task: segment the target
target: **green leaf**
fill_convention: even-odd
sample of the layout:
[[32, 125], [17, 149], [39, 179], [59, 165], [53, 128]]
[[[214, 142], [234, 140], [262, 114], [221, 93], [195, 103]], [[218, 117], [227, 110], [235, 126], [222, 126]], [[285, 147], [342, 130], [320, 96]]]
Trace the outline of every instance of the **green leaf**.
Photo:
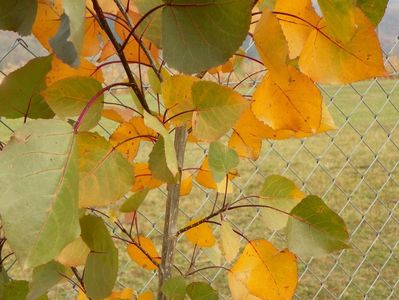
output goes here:
[[[70, 77], [57, 81], [46, 89], [41, 93], [45, 100], [52, 109], [61, 119], [65, 119], [69, 117], [78, 117], [84, 109], [89, 101], [100, 92], [102, 88], [101, 83], [94, 79], [89, 77], [76, 76], [74, 77]], [[80, 127], [80, 131], [86, 131], [97, 125], [101, 117], [101, 112], [103, 108], [104, 95], [100, 95], [87, 113]]]
[[222, 64], [228, 60], [239, 48], [247, 35], [249, 29], [251, 17], [251, 12], [253, 4], [253, 0], [215, 0], [211, 1], [207, 0], [163, 0], [166, 4], [162, 13], [162, 42], [165, 61], [172, 67], [182, 72], [190, 74], [203, 71]]
[[73, 67], [79, 67], [79, 55], [78, 51], [72, 41], [70, 41], [71, 35], [71, 22], [69, 17], [64, 13], [61, 17], [61, 22], [57, 34], [53, 38], [48, 41], [57, 57], [65, 63]]
[[201, 282], [194, 282], [187, 286], [187, 293], [189, 296], [191, 300], [217, 300], [219, 299], [217, 291], [212, 288], [209, 284]]
[[213, 177], [216, 182], [221, 182], [227, 175], [231, 170], [238, 166], [239, 162], [239, 158], [235, 150], [231, 149], [224, 145], [219, 142], [214, 142], [210, 145], [208, 157], [209, 166], [211, 170]]
[[328, 29], [331, 33], [336, 39], [345, 43], [351, 39], [354, 34], [356, 30], [356, 26], [354, 16], [354, 9], [353, 0], [318, 0], [320, 7], [328, 25]]
[[[158, 9], [147, 16], [137, 29], [135, 33], [139, 36], [143, 36], [154, 43], [159, 49], [161, 45], [161, 38], [162, 10]], [[134, 4], [135, 4], [142, 17], [148, 12], [158, 6], [163, 4], [162, 0], [135, 0]]]
[[169, 132], [158, 118], [144, 111], [144, 122], [146, 126], [152, 129], [158, 133], [162, 136], [164, 140], [165, 156], [167, 166], [171, 173], [175, 176], [178, 172], [178, 165], [176, 153], [174, 144], [174, 140], [173, 135], [169, 133]]
[[3, 299], [4, 288], [5, 284], [7, 284], [10, 280], [6, 271], [3, 266], [0, 266], [0, 299]]
[[2, 0], [0, 3], [0, 29], [3, 30], [15, 31], [22, 36], [26, 36], [31, 34], [33, 24], [35, 20], [37, 9], [37, 1], [27, 0], [21, 0], [17, 1], [13, 0]]
[[145, 189], [137, 192], [126, 200], [122, 205], [120, 208], [120, 211], [124, 213], [128, 213], [132, 212], [137, 211], [145, 199], [148, 194], [149, 190], [147, 189]]
[[169, 151], [165, 147], [165, 143], [163, 138], [164, 137], [160, 136], [157, 141], [152, 150], [149, 156], [149, 167], [153, 176], [157, 179], [170, 183], [177, 182], [174, 176], [169, 169], [167, 165], [166, 156], [166, 151]]
[[110, 295], [114, 287], [116, 281], [118, 269], [118, 251], [114, 244], [110, 235], [102, 219], [96, 216], [90, 215], [82, 218], [80, 222], [82, 230], [82, 238], [91, 250], [86, 262], [85, 268], [84, 283], [87, 296], [94, 300], [100, 300], [105, 298]]
[[70, 0], [66, 1], [63, 1], [63, 5], [65, 13], [69, 17], [70, 25], [70, 40], [73, 44], [78, 53], [79, 53], [82, 46], [85, 30], [84, 26], [85, 18], [85, 9], [86, 11], [85, 1], [79, 0]]
[[52, 118], [54, 114], [49, 107], [40, 94], [41, 90], [45, 88], [45, 76], [50, 71], [52, 58], [51, 56], [36, 58], [30, 61], [23, 67], [9, 74], [3, 81], [0, 86], [0, 116], [13, 119], [26, 117], [35, 119], [40, 118]]
[[372, 22], [376, 27], [379, 24], [385, 13], [387, 6], [389, 0], [357, 0], [356, 3], [357, 5], [365, 14]]
[[186, 284], [185, 279], [181, 276], [177, 276], [167, 280], [163, 285], [162, 288], [162, 293], [170, 300], [183, 300], [185, 299], [186, 291]]
[[209, 81], [202, 81], [194, 83], [192, 90], [193, 102], [196, 109], [193, 115], [193, 132], [194, 136], [203, 141], [216, 141], [229, 131], [239, 119], [242, 113], [249, 105], [248, 101], [243, 98], [240, 94], [231, 89]]
[[[117, 201], [129, 191], [134, 181], [134, 172], [133, 168], [125, 158], [111, 146], [109, 142], [96, 133], [89, 133], [79, 133], [77, 137], [77, 145], [79, 156], [79, 175], [80, 179], [79, 184], [80, 193], [79, 200], [80, 207], [103, 206], [108, 205]], [[109, 175], [111, 174], [117, 174], [117, 176]]]
[[[26, 281], [18, 280], [14, 280], [16, 281], [11, 281], [7, 283], [4, 287], [4, 291], [2, 300], [20, 300], [27, 299], [27, 297], [29, 290], [29, 283]], [[35, 300], [48, 300], [48, 298], [46, 295], [42, 295], [39, 297], [35, 298]]]
[[[303, 199], [304, 195], [296, 185], [290, 180], [284, 177], [277, 175], [272, 175], [265, 179], [260, 195], [265, 198], [259, 200], [260, 204], [270, 206], [278, 210], [267, 208], [262, 208], [262, 214], [265, 225], [272, 230], [278, 230], [284, 228], [286, 225], [289, 217], [288, 213]], [[276, 211], [280, 210], [284, 212]]]
[[289, 249], [301, 256], [315, 256], [324, 255], [341, 249], [349, 248], [348, 243], [349, 236], [343, 219], [325, 205], [321, 199], [315, 196], [308, 196], [299, 203], [291, 212], [287, 227], [287, 237]]
[[27, 296], [27, 300], [35, 300], [42, 295], [46, 294], [49, 289], [55, 285], [62, 279], [65, 278], [61, 275], [66, 273], [66, 267], [54, 261], [52, 261], [46, 264], [35, 268], [32, 275], [32, 279], [29, 285], [29, 292]]
[[46, 263], [54, 259], [65, 246], [79, 236], [78, 173], [77, 150], [75, 144], [75, 138], [72, 127], [68, 124], [59, 120], [37, 120], [28, 123], [16, 131], [8, 144], [0, 154], [0, 186], [5, 187], [0, 194], [0, 212], [6, 236], [22, 267], [35, 267]]

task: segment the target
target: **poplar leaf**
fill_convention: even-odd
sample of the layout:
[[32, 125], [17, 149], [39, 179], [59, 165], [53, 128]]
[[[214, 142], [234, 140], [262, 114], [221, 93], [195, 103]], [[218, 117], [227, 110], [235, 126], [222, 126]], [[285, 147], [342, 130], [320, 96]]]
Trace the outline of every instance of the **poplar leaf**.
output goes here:
[[[127, 193], [134, 181], [133, 168], [123, 156], [114, 149], [110, 143], [96, 133], [88, 133], [79, 133], [77, 137], [77, 145], [79, 156], [79, 195], [80, 207], [99, 207], [111, 204], [117, 201]], [[115, 173], [119, 176], [108, 176]]]
[[318, 256], [327, 254], [331, 252], [348, 248], [349, 236], [343, 219], [325, 205], [321, 199], [315, 196], [308, 196], [295, 206], [291, 212], [291, 216], [288, 221], [287, 228], [287, 239], [289, 248], [298, 255], [303, 256]]
[[286, 86], [282, 86], [277, 82], [274, 81], [271, 75], [266, 76], [256, 90], [253, 97], [254, 101], [252, 105], [252, 109], [256, 117], [267, 125], [276, 130], [286, 130], [299, 131], [311, 133], [316, 133], [320, 127], [322, 115], [322, 97], [319, 90], [309, 78], [292, 67], [288, 68], [291, 78], [290, 83]]
[[150, 189], [148, 190], [154, 189], [162, 185], [164, 183], [163, 182], [153, 177], [153, 176], [149, 168], [149, 167], [148, 163], [137, 163], [135, 164], [134, 165], [134, 169], [135, 179], [134, 184], [132, 187], [131, 191], [135, 192], [144, 190], [145, 189]]
[[120, 211], [124, 213], [128, 213], [132, 212], [137, 211], [145, 199], [148, 194], [149, 190], [147, 189], [145, 189], [137, 192], [126, 200], [121, 206], [120, 209]]
[[0, 3], [0, 30], [7, 30], [16, 32], [22, 36], [26, 36], [31, 34], [33, 24], [36, 16], [37, 8], [37, 1], [27, 0], [2, 0]]
[[277, 18], [272, 13], [269, 9], [265, 9], [262, 14], [262, 16], [257, 25], [254, 34], [254, 40], [258, 51], [273, 80], [277, 82], [280, 85], [284, 86], [288, 83], [290, 75], [288, 69], [287, 63], [288, 57], [288, 45], [279, 22]]
[[[10, 141], [0, 154], [0, 186], [6, 187], [0, 195], [0, 213], [2, 217], [2, 224], [9, 243], [23, 267], [34, 267], [48, 262], [57, 256], [62, 249], [79, 235], [78, 210], [78, 192], [77, 151], [73, 130], [68, 123], [57, 120], [36, 120], [28, 123], [15, 132]], [[29, 220], [29, 226], [26, 226], [26, 220]]]
[[[129, 244], [127, 250], [129, 255], [133, 261], [143, 268], [147, 270], [157, 270], [157, 266], [152, 262], [154, 261], [159, 264], [161, 260], [159, 255], [153, 243], [150, 239], [143, 236], [138, 236], [134, 240], [139, 246], [140, 244], [141, 249], [134, 244]], [[144, 252], [141, 250], [143, 248]]]
[[87, 295], [90, 299], [97, 300], [102, 300], [111, 294], [116, 281], [118, 270], [118, 250], [115, 246], [111, 237], [102, 219], [93, 215], [89, 215], [83, 217], [80, 221], [82, 232], [82, 238], [91, 251], [87, 259], [85, 266], [85, 274], [83, 279]]
[[187, 293], [189, 296], [191, 300], [218, 300], [219, 298], [217, 291], [212, 288], [209, 284], [201, 282], [193, 282], [187, 286]]
[[166, 5], [163, 9], [162, 14], [162, 42], [163, 54], [166, 61], [170, 66], [182, 72], [190, 74], [197, 73], [222, 64], [228, 60], [239, 48], [243, 42], [248, 32], [251, 18], [251, 12], [253, 4], [251, 0], [233, 0], [229, 1], [221, 0], [216, 0], [209, 2], [202, 0], [164, 0]]
[[[185, 234], [186, 238], [193, 244], [198, 246], [199, 247], [203, 247], [205, 248], [214, 246], [216, 241], [211, 228], [208, 223], [204, 222], [186, 231]], [[200, 220], [196, 219], [188, 223], [185, 227], [190, 226], [198, 222]]]
[[290, 180], [284, 177], [277, 175], [271, 175], [266, 178], [261, 189], [260, 196], [264, 197], [259, 200], [260, 204], [270, 206], [276, 209], [268, 208], [262, 208], [262, 212], [263, 220], [267, 227], [273, 230], [278, 230], [283, 228], [286, 226], [289, 216], [290, 211], [305, 197], [304, 193]]
[[[54, 83], [42, 92], [41, 94], [54, 112], [62, 119], [66, 119], [69, 117], [78, 117], [85, 108], [89, 101], [101, 91], [102, 87], [98, 81], [92, 78], [79, 76], [69, 77], [58, 81]], [[96, 126], [101, 118], [101, 112], [103, 108], [104, 95], [100, 95], [87, 113], [81, 124], [80, 129], [82, 131], [86, 131]]]
[[320, 83], [343, 84], [369, 79], [380, 76], [386, 76], [387, 73], [384, 67], [383, 58], [380, 44], [373, 25], [361, 11], [359, 8], [355, 8], [354, 13], [357, 29], [352, 38], [347, 42], [336, 41], [328, 31], [328, 25], [324, 19], [318, 25], [318, 29], [313, 29], [304, 47], [299, 60], [299, 66], [302, 72], [306, 74], [313, 80]]
[[171, 172], [168, 167], [166, 159], [167, 156], [166, 151], [169, 151], [169, 149], [166, 149], [164, 140], [162, 136], [160, 136], [157, 142], [154, 146], [149, 156], [149, 165], [151, 172], [155, 178], [163, 181], [168, 183], [172, 183], [176, 182], [175, 176]]
[[225, 257], [228, 262], [232, 262], [238, 253], [240, 248], [240, 240], [238, 236], [233, 230], [232, 226], [231, 225], [228, 221], [223, 221], [221, 227], [220, 231], [221, 233], [221, 239], [222, 249]]
[[365, 14], [374, 25], [375, 26], [377, 26], [380, 22], [383, 17], [387, 7], [389, 0], [356, 0], [356, 4]]
[[180, 196], [186, 196], [190, 194], [192, 189], [192, 175], [187, 171], [183, 171], [181, 176], [180, 191]]
[[82, 266], [85, 264], [88, 254], [89, 256], [90, 250], [81, 237], [79, 237], [73, 241], [66, 246], [61, 252], [55, 260], [64, 265], [70, 267], [75, 267]]
[[234, 150], [230, 149], [226, 146], [218, 142], [212, 142], [209, 148], [208, 160], [209, 164], [213, 177], [216, 182], [220, 182], [228, 175], [230, 171], [237, 167], [239, 163], [239, 158], [237, 154]]
[[45, 82], [45, 76], [50, 71], [51, 65], [51, 56], [32, 59], [27, 64], [6, 76], [0, 86], [0, 116], [13, 119], [20, 118], [33, 118], [31, 119], [43, 118], [50, 119], [55, 115], [39, 93], [46, 87]]
[[176, 276], [171, 278], [166, 281], [165, 282], [162, 287], [162, 292], [168, 299], [173, 300], [183, 300], [185, 299], [186, 291], [186, 283], [184, 277], [180, 276]]
[[78, 54], [79, 54], [82, 47], [84, 35], [84, 26], [86, 6], [85, 5], [85, 1], [79, 0], [69, 0], [67, 1], [63, 1], [64, 9], [66, 15], [68, 15], [70, 22], [70, 40], [73, 44]]
[[280, 251], [274, 247], [271, 243], [265, 240], [256, 240], [249, 243], [228, 274], [228, 280], [233, 300], [252, 299], [270, 299], [281, 300], [290, 299], [293, 297], [297, 284], [297, 266], [295, 256], [287, 250]]
[[201, 140], [209, 142], [218, 140], [233, 127], [240, 117], [242, 113], [250, 104], [238, 93], [231, 89], [209, 81], [199, 81], [194, 84], [192, 89], [193, 101], [196, 110], [193, 115], [193, 133], [195, 137]]

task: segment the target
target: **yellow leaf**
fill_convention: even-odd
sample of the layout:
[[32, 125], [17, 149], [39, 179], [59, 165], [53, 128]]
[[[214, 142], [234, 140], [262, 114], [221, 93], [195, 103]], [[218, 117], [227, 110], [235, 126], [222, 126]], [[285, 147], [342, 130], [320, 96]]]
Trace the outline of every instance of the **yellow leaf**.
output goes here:
[[[100, 6], [104, 12], [113, 13], [115, 13], [119, 11], [114, 1], [110, 0], [98, 0], [98, 2]], [[86, 4], [89, 9], [94, 10], [91, 0], [86, 0]], [[124, 2], [126, 2], [125, 0]]]
[[129, 244], [127, 250], [130, 257], [135, 262], [143, 268], [147, 270], [157, 270], [157, 266], [153, 263], [152, 259], [158, 263], [160, 263], [161, 260], [157, 251], [154, 245], [150, 239], [143, 236], [140, 236], [134, 239], [135, 242], [140, 245], [141, 249], [134, 244]]
[[219, 72], [224, 73], [228, 73], [233, 72], [237, 62], [239, 61], [236, 56], [235, 55], [232, 57], [226, 62], [222, 65], [209, 69], [208, 72], [210, 74], [215, 74]]
[[387, 75], [383, 62], [383, 57], [380, 45], [373, 25], [359, 8], [355, 8], [355, 19], [358, 27], [353, 37], [346, 43], [336, 41], [329, 33], [324, 19], [318, 25], [318, 29], [313, 29], [308, 39], [300, 56], [299, 63], [301, 71], [311, 77], [314, 81], [322, 83], [330, 83], [343, 84]]
[[190, 194], [192, 189], [192, 176], [188, 171], [184, 171], [183, 170], [182, 175], [180, 190], [180, 196], [186, 196]]
[[267, 74], [254, 94], [254, 101], [252, 105], [252, 109], [256, 117], [267, 125], [276, 130], [284, 130], [301, 131], [311, 133], [315, 133], [320, 128], [322, 113], [322, 97], [320, 92], [311, 80], [305, 75], [301, 73], [291, 66], [288, 68], [291, 78], [291, 80], [288, 86], [284, 87], [273, 81], [271, 76]]
[[87, 257], [90, 252], [90, 250], [86, 244], [84, 242], [81, 237], [79, 237], [72, 242], [70, 243], [64, 248], [56, 259], [57, 261], [66, 266], [71, 267], [75, 267], [82, 266], [85, 264]]
[[130, 109], [126, 108], [122, 108], [114, 106], [107, 106], [102, 110], [102, 115], [103, 117], [116, 122], [119, 123], [123, 123], [128, 122], [132, 119], [134, 115], [134, 111]]
[[93, 16], [89, 15], [91, 16], [86, 16], [84, 26], [84, 40], [83, 45], [81, 51], [81, 55], [85, 57], [93, 56], [99, 53], [101, 49], [101, 45], [107, 42], [108, 38], [106, 34]]
[[263, 62], [268, 69], [270, 75], [276, 83], [277, 82], [280, 86], [284, 86], [288, 83], [290, 74], [289, 74], [287, 66], [288, 52], [288, 45], [279, 22], [269, 9], [265, 9], [262, 14], [262, 16], [257, 25], [254, 34], [254, 40], [258, 51], [261, 57]]
[[154, 296], [152, 292], [151, 291], [147, 291], [143, 293], [138, 296], [137, 300], [153, 300], [154, 298]]
[[32, 32], [38, 40], [47, 50], [52, 50], [48, 40], [55, 36], [58, 30], [60, 23], [60, 18], [63, 12], [61, 0], [54, 0], [56, 1], [48, 0], [38, 1], [38, 6], [37, 13], [34, 25], [33, 24]]
[[[218, 187], [216, 183], [213, 178], [209, 165], [208, 160], [208, 156], [206, 156], [202, 163], [201, 167], [200, 167], [195, 179], [198, 183], [207, 188], [217, 190], [219, 191]], [[229, 180], [233, 180], [238, 174], [237, 172], [231, 172], [228, 174]], [[225, 184], [224, 182], [223, 189], [223, 194], [224, 192], [224, 188]]]
[[296, 257], [287, 250], [280, 251], [274, 247], [271, 243], [265, 240], [257, 240], [249, 243], [245, 248], [243, 252], [231, 270], [228, 275], [229, 286], [234, 300], [251, 299], [257, 299], [251, 297], [257, 297], [263, 300], [283, 300], [292, 299], [297, 285], [297, 270]]
[[193, 111], [195, 108], [192, 98], [192, 85], [200, 79], [192, 76], [184, 75], [177, 75], [166, 79], [162, 84], [161, 89], [164, 102], [165, 105], [168, 110], [168, 117], [172, 118], [170, 122], [176, 126], [180, 126], [192, 120]]
[[[216, 240], [214, 236], [211, 228], [208, 223], [201, 223], [201, 224], [190, 229], [185, 232], [185, 235], [190, 242], [200, 247], [211, 247], [215, 245]], [[194, 220], [193, 220], [186, 225], [187, 226], [194, 224], [200, 220], [198, 219]]]
[[63, 62], [55, 56], [53, 56], [52, 61], [52, 66], [50, 72], [46, 76], [46, 83], [48, 87], [55, 82], [62, 79], [69, 77], [76, 76], [84, 76], [91, 77], [102, 83], [104, 80], [103, 75], [101, 70], [97, 70], [95, 65], [85, 59], [81, 58], [80, 60], [80, 64], [78, 68], [73, 68]]
[[124, 157], [131, 161], [136, 157], [139, 147], [141, 141], [152, 141], [152, 137], [156, 138], [156, 133], [151, 129], [147, 127], [144, 123], [144, 119], [140, 117], [134, 117], [128, 122], [122, 123], [110, 137], [110, 142], [116, 149], [118, 151], [123, 154]]
[[151, 171], [150, 171], [148, 163], [136, 163], [138, 164], [134, 164], [134, 168], [135, 180], [134, 184], [131, 190], [135, 192], [146, 189], [146, 188], [151, 190], [156, 188], [163, 184], [163, 182], [153, 177]]
[[79, 289], [79, 294], [78, 292], [77, 300], [89, 300], [89, 299], [82, 290]]
[[126, 288], [121, 291], [113, 291], [109, 297], [105, 298], [105, 300], [131, 300], [133, 296], [133, 290], [130, 288]]
[[221, 227], [221, 239], [222, 249], [225, 257], [228, 262], [232, 262], [236, 256], [239, 251], [240, 247], [240, 240], [238, 236], [233, 230], [232, 226], [231, 225], [228, 221], [223, 221]]
[[[317, 26], [320, 18], [315, 11], [310, 0], [297, 0], [293, 1], [277, 0], [275, 8], [277, 18], [279, 19], [281, 26], [288, 43], [289, 51], [289, 58], [294, 59], [300, 55], [307, 39], [311, 32], [312, 28], [310, 25]], [[300, 19], [290, 16], [283, 14], [288, 14], [300, 17]]]

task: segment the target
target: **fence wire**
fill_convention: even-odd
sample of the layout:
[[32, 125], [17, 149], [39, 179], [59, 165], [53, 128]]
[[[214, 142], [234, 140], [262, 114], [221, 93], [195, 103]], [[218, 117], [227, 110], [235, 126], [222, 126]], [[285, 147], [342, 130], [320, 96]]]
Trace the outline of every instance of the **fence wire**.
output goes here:
[[[343, 86], [320, 86], [326, 103], [337, 124], [337, 130], [304, 140], [272, 141], [264, 142], [262, 152], [258, 161], [244, 160], [239, 168], [240, 176], [234, 182], [235, 196], [244, 197], [255, 193], [266, 176], [273, 174], [281, 174], [293, 179], [306, 193], [319, 195], [344, 218], [349, 228], [352, 248], [324, 258], [314, 259], [300, 259], [299, 264], [300, 273], [296, 299], [399, 299], [399, 215], [398, 211], [399, 195], [399, 85], [397, 65], [398, 59], [394, 54], [399, 52], [399, 40], [394, 40], [392, 49], [385, 52], [385, 64], [393, 76], [389, 79], [379, 79]], [[32, 58], [44, 54], [33, 38], [20, 38], [10, 34], [0, 45], [0, 80]], [[159, 189], [153, 193], [140, 211], [139, 220], [141, 233], [151, 238], [158, 246], [162, 239], [164, 201], [166, 197], [165, 189]], [[236, 229], [252, 239], [267, 238], [277, 245], [283, 247], [284, 233], [265, 231], [260, 210], [249, 208], [238, 215], [227, 216]], [[118, 288], [131, 287], [138, 291], [155, 290], [157, 283], [156, 272], [141, 271], [128, 257], [123, 245], [119, 245], [121, 255]], [[194, 218], [202, 217], [213, 208], [215, 197], [214, 193], [194, 183], [192, 195], [181, 200], [179, 224], [183, 225]], [[230, 299], [224, 270], [211, 269], [196, 273], [195, 279], [207, 281], [220, 291], [222, 299]], [[232, 86], [245, 79], [246, 93], [250, 95], [258, 84], [262, 74], [251, 76], [245, 70], [233, 78], [214, 78]], [[207, 150], [200, 144], [190, 144], [185, 167], [198, 168]], [[0, 148], [4, 145], [15, 128], [22, 124], [21, 120], [0, 119]], [[192, 259], [192, 248], [187, 247], [186, 242], [181, 240], [177, 245], [176, 263], [186, 267]], [[49, 299], [72, 299], [76, 296], [71, 288], [66, 284], [51, 291]], [[194, 255], [199, 266], [216, 264], [214, 250], [198, 252]], [[29, 277], [11, 257], [6, 262], [11, 275], [19, 279]], [[125, 103], [126, 99], [120, 91], [111, 90], [106, 99], [110, 102]], [[102, 123], [97, 130], [107, 137], [112, 131], [108, 125]], [[147, 88], [147, 97], [156, 99]], [[253, 44], [248, 44], [246, 51], [252, 51]], [[116, 76], [121, 76], [116, 69]]]

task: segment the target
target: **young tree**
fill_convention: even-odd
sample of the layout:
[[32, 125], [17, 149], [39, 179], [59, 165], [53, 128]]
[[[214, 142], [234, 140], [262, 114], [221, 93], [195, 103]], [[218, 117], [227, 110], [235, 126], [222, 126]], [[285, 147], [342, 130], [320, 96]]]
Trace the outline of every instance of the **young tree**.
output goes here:
[[[386, 75], [375, 27], [383, 16], [387, 1], [318, 0], [321, 16], [315, 10], [310, 0], [255, 1], [251, 0], [54, 0], [5, 0], [0, 2], [0, 29], [16, 31], [22, 36], [33, 34], [50, 55], [33, 59], [6, 77], [0, 86], [0, 117], [21, 120], [21, 124], [0, 153], [0, 211], [3, 234], [0, 244], [0, 254], [7, 243], [24, 269], [34, 270], [30, 283], [9, 278], [3, 265], [6, 257], [0, 260], [0, 295], [3, 300], [19, 293], [21, 299], [45, 299], [47, 290], [65, 278], [79, 289], [79, 299], [152, 299], [218, 299], [218, 292], [205, 282], [191, 281], [195, 273], [210, 268], [219, 268], [226, 272], [233, 299], [292, 299], [297, 285], [296, 256], [320, 256], [349, 247], [349, 236], [343, 220], [317, 196], [304, 194], [292, 181], [278, 175], [268, 176], [257, 194], [236, 198], [230, 193], [231, 183], [237, 175], [236, 169], [242, 157], [257, 160], [264, 139], [304, 138], [336, 128], [316, 84], [342, 84]], [[133, 296], [133, 287], [115, 292], [119, 258], [115, 240], [126, 244], [124, 249], [140, 267], [157, 272], [160, 289]], [[264, 226], [274, 230], [286, 229], [287, 248], [281, 251], [267, 241], [244, 235], [229, 223], [229, 216], [249, 207], [261, 208], [264, 218]], [[165, 214], [162, 245], [156, 245], [147, 237], [140, 235], [137, 210], [150, 192], [164, 184], [167, 188], [167, 202], [157, 204]], [[216, 193], [212, 211], [202, 211], [204, 217], [179, 227], [179, 198], [190, 194], [192, 180]], [[219, 245], [228, 264], [224, 266], [197, 265], [194, 254], [189, 266], [175, 264], [174, 257], [177, 239], [183, 234], [194, 252]], [[198, 142], [210, 146], [200, 168], [187, 169], [184, 163], [186, 147]], [[105, 93], [121, 87], [131, 98], [130, 105], [105, 101]], [[101, 118], [118, 125], [108, 140], [96, 132]], [[253, 95], [246, 95], [245, 83], [255, 74], [265, 74]], [[245, 39], [254, 41], [259, 56], [251, 56], [240, 49]], [[230, 81], [241, 68], [249, 68], [251, 74], [232, 86]], [[137, 156], [148, 148], [151, 152], [146, 162]], [[112, 72], [114, 65], [123, 70], [122, 80]], [[108, 215], [110, 206], [121, 211], [117, 216]], [[119, 220], [122, 213], [131, 216], [129, 223]], [[112, 223], [118, 229], [110, 232], [107, 226]], [[148, 97], [148, 86], [157, 97]], [[213, 232], [220, 226], [220, 235]]]

